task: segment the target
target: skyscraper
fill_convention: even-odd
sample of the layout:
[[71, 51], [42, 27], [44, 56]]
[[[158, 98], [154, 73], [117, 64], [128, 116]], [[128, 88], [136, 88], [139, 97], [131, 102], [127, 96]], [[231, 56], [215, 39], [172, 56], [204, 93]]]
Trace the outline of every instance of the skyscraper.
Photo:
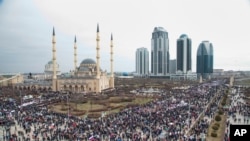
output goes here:
[[177, 38], [177, 71], [178, 73], [187, 74], [189, 72], [191, 72], [191, 62], [192, 64], [191, 59], [191, 51], [192, 45], [191, 40], [186, 34], [182, 34], [178, 40]]
[[213, 74], [213, 47], [212, 43], [211, 43], [208, 41], [203, 41], [199, 46], [197, 52], [197, 71], [198, 77], [201, 76], [203, 77], [201, 78], [207, 78], [212, 72]]
[[149, 72], [149, 53], [147, 49], [148, 48], [141, 47], [143, 48], [138, 48], [136, 51], [136, 71], [137, 75], [142, 76], [148, 76]]
[[169, 73], [169, 45], [168, 32], [162, 27], [155, 27], [153, 33], [152, 32], [151, 47], [151, 76], [167, 76]]

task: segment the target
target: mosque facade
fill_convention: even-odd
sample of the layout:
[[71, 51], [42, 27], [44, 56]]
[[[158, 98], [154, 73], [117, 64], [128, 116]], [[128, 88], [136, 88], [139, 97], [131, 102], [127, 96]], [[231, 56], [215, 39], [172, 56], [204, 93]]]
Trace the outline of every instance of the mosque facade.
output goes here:
[[108, 77], [107, 72], [103, 71], [100, 67], [100, 48], [99, 41], [100, 43], [99, 29], [99, 25], [97, 25], [96, 44], [96, 61], [93, 61], [95, 60], [89, 58], [85, 59], [81, 62], [79, 67], [77, 67], [77, 51], [76, 38], [75, 36], [74, 53], [74, 71], [72, 75], [66, 76], [59, 76], [57, 79], [56, 60], [56, 49], [55, 32], [53, 28], [53, 32], [52, 42], [53, 46], [52, 49], [53, 55], [52, 59], [53, 65], [52, 89], [54, 91], [69, 91], [78, 93], [81, 92], [94, 92], [99, 93], [103, 90], [110, 88], [114, 88], [114, 84], [113, 65], [113, 38], [111, 34], [110, 53], [111, 75], [109, 76]]
[[113, 89], [114, 87], [114, 83], [113, 60], [113, 37], [111, 33], [110, 50], [110, 69], [111, 71], [109, 76], [106, 71], [103, 71], [100, 67], [100, 48], [99, 41], [100, 43], [99, 29], [99, 25], [97, 25], [96, 44], [96, 60], [89, 58], [84, 59], [80, 64], [81, 65], [77, 66], [77, 43], [76, 38], [75, 36], [74, 47], [74, 67], [73, 71], [68, 74], [70, 75], [57, 74], [61, 72], [58, 70], [59, 66], [57, 63], [56, 52], [56, 40], [55, 31], [53, 27], [52, 40], [52, 61], [49, 62], [47, 68], [45, 68], [51, 76], [50, 82], [46, 82], [46, 84], [37, 83], [34, 83], [28, 86], [27, 85], [16, 85], [16, 88], [21, 89], [28, 87], [28, 88], [37, 89], [45, 89], [53, 91], [69, 91], [74, 93], [89, 92], [101, 93], [102, 90], [109, 89]]

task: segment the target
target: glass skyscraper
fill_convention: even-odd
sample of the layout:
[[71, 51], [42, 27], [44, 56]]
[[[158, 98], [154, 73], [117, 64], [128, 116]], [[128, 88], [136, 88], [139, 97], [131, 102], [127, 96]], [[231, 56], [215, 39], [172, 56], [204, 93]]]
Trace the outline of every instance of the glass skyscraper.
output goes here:
[[141, 47], [143, 48], [138, 48], [136, 51], [136, 71], [137, 75], [142, 76], [148, 76], [149, 72], [149, 53], [147, 49], [148, 48]]
[[191, 40], [186, 34], [182, 34], [178, 40], [177, 41], [177, 71], [178, 73], [187, 74], [185, 73], [191, 72], [192, 68], [191, 63], [192, 63], [191, 60], [191, 54], [192, 44]]
[[202, 76], [202, 78], [206, 78], [212, 74], [213, 72], [213, 47], [212, 43], [211, 43], [208, 41], [203, 41], [199, 46], [197, 52], [197, 71], [196, 71], [198, 75], [199, 76], [197, 77]]
[[155, 27], [153, 33], [152, 32], [151, 45], [151, 76], [167, 76], [169, 73], [169, 45], [168, 32], [162, 27]]

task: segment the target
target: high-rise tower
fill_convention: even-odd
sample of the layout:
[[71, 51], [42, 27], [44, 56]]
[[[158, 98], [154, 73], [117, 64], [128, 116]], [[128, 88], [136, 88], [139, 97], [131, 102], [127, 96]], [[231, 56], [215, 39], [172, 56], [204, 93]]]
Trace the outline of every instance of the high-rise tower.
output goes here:
[[100, 53], [99, 52], [100, 48], [99, 44], [100, 40], [99, 31], [99, 24], [97, 24], [97, 34], [96, 39], [97, 43], [96, 50], [96, 55], [97, 67], [96, 65], [97, 69], [97, 76], [96, 76], [99, 80], [100, 76]]
[[168, 32], [162, 27], [155, 27], [153, 33], [152, 32], [151, 47], [151, 75], [154, 76], [167, 76], [169, 73], [169, 45]]
[[77, 46], [76, 41], [77, 43], [76, 37], [75, 35], [74, 44], [74, 70], [76, 73], [77, 69]]
[[186, 74], [192, 70], [191, 65], [192, 61], [191, 63], [191, 51], [192, 45], [191, 40], [186, 34], [182, 34], [178, 40], [177, 38], [177, 72], [180, 73]]
[[111, 72], [110, 77], [110, 87], [113, 88], [114, 88], [114, 78], [113, 63], [113, 35], [111, 34], [110, 49], [110, 70], [111, 68], [110, 72], [111, 70], [110, 74]]
[[56, 46], [55, 31], [53, 26], [52, 41], [52, 51], [53, 55], [52, 59], [53, 63], [53, 70], [52, 85], [52, 89], [53, 91], [57, 91], [57, 74], [56, 65], [57, 67], [56, 60]]
[[148, 76], [149, 70], [149, 53], [147, 49], [148, 48], [141, 47], [143, 48], [138, 48], [136, 51], [136, 73], [140, 76]]
[[208, 41], [203, 41], [199, 46], [197, 52], [197, 71], [198, 77], [201, 76], [203, 77], [201, 78], [208, 78], [213, 72], [213, 47], [212, 43], [211, 43]]

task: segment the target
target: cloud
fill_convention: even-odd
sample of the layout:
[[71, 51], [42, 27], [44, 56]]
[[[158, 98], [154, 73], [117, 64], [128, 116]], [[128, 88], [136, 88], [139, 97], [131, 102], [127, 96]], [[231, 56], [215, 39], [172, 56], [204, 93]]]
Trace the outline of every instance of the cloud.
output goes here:
[[[215, 64], [214, 68], [223, 68], [238, 69], [238, 66], [230, 65], [230, 61], [229, 57], [233, 56], [239, 60], [248, 60], [246, 53], [250, 54], [247, 48], [250, 46], [249, 36], [250, 38], [250, 14], [250, 10], [247, 1], [209, 0], [205, 1], [195, 0], [187, 1], [177, 0], [173, 1], [167, 0], [136, 0], [128, 0], [124, 1], [110, 0], [101, 1], [97, 0], [88, 1], [84, 0], [74, 0], [70, 1], [56, 0], [43, 0], [27, 1], [14, 0], [10, 1], [3, 1], [0, 10], [0, 39], [1, 43], [0, 62], [2, 71], [11, 71], [9, 70], [42, 72], [46, 63], [52, 58], [52, 48], [51, 37], [53, 25], [56, 29], [57, 51], [57, 57], [62, 71], [68, 71], [73, 68], [73, 44], [74, 36], [77, 35], [78, 55], [78, 63], [85, 58], [90, 58], [95, 59], [96, 35], [96, 23], [100, 24], [101, 65], [104, 70], [110, 70], [109, 61], [109, 56], [110, 34], [113, 33], [114, 37], [114, 47], [115, 71], [135, 71], [135, 50], [140, 47], [145, 47], [151, 50], [151, 35], [155, 26], [162, 26], [169, 32], [170, 52], [170, 59], [176, 58], [176, 41], [179, 36], [184, 33], [188, 35], [192, 40], [192, 64], [194, 72], [196, 65], [196, 52], [199, 44], [204, 40], [208, 40], [214, 45], [215, 55]], [[238, 61], [243, 68], [248, 65], [247, 61]]]

